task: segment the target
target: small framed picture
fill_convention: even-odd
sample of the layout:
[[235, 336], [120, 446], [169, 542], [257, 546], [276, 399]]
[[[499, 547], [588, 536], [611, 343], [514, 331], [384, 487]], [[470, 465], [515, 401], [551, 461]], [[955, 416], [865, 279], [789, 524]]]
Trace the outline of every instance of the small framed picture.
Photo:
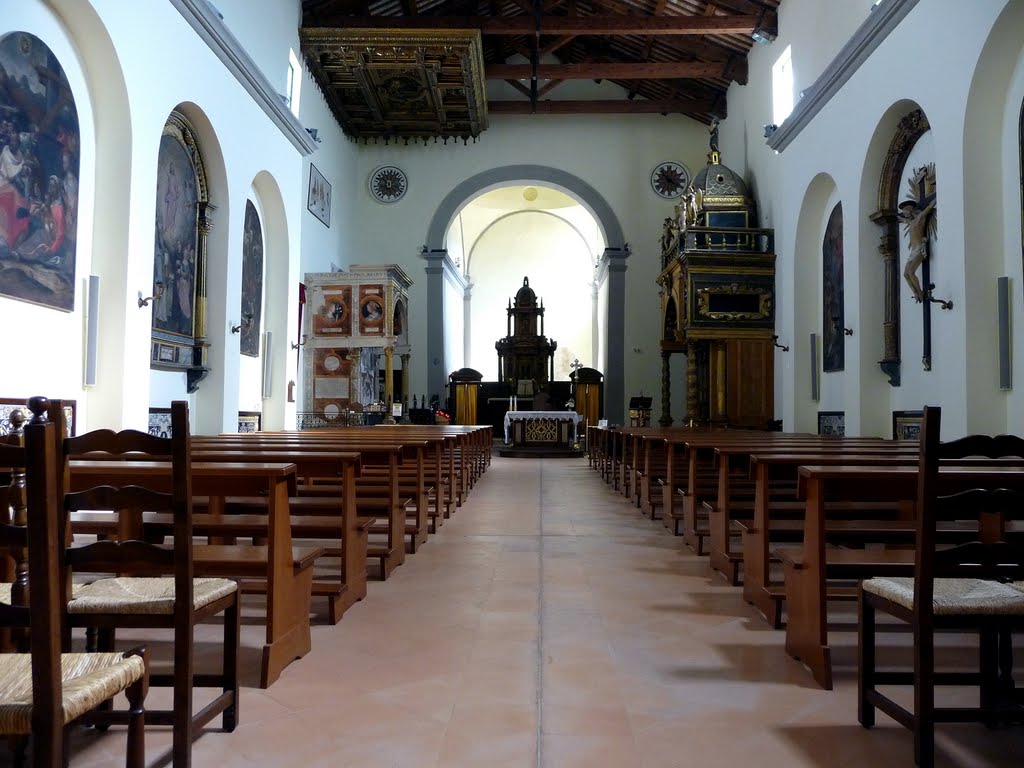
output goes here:
[[845, 411], [818, 411], [818, 434], [822, 436], [845, 436]]
[[921, 421], [923, 417], [923, 411], [919, 410], [910, 410], [906, 411], [892, 411], [892, 436], [894, 440], [920, 440]]
[[326, 226], [330, 228], [331, 200], [332, 186], [311, 162], [307, 202], [307, 209]]

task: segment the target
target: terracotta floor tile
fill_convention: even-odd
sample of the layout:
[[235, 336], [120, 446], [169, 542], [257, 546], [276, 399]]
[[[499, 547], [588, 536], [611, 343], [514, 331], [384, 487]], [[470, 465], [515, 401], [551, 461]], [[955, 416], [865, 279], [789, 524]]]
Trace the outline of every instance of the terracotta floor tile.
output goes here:
[[[211, 727], [194, 745], [194, 766], [228, 768], [311, 766], [315, 768], [576, 768], [733, 768], [756, 765], [760, 768], [886, 768], [912, 764], [910, 734], [883, 717], [871, 732], [856, 724], [854, 632], [831, 632], [836, 690], [820, 691], [805, 668], [783, 652], [784, 633], [773, 631], [740, 596], [658, 521], [648, 519], [579, 460], [547, 461], [496, 458], [455, 515], [385, 582], [370, 581], [368, 595], [335, 626], [325, 624], [323, 605], [314, 604], [313, 650], [288, 667], [269, 691], [253, 689], [263, 638], [261, 597], [246, 596], [242, 638], [245, 673], [240, 726], [230, 735]], [[938, 733], [938, 768], [1000, 768], [1024, 764], [1024, 727], [989, 730], [979, 726], [942, 726]], [[115, 727], [106, 733], [75, 731], [73, 765], [94, 768], [122, 763], [125, 731]], [[168, 765], [169, 729], [151, 728], [146, 731], [149, 765]], [[202, 664], [217, 662], [220, 626], [198, 628]], [[885, 638], [882, 652], [887, 660], [906, 660], [910, 649], [907, 635]], [[168, 659], [167, 639], [125, 632], [122, 642], [144, 639]], [[939, 649], [951, 659], [971, 654], [953, 643]], [[169, 702], [169, 691], [153, 689], [149, 703]]]

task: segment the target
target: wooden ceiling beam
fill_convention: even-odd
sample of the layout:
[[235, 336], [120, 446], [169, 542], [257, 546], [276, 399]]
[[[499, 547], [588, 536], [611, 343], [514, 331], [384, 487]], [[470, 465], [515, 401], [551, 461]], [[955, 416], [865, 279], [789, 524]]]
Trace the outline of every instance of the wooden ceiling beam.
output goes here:
[[[542, 64], [537, 67], [537, 78], [548, 80], [590, 79], [597, 80], [607, 79], [616, 80], [694, 78], [724, 77], [723, 65], [714, 63], [696, 62], [663, 63], [642, 62], [638, 63], [602, 63]], [[525, 64], [490, 64], [485, 67], [486, 79], [501, 79], [524, 80], [532, 77], [532, 66]]]
[[621, 99], [617, 100], [586, 100], [538, 101], [535, 110], [530, 101], [490, 101], [488, 105], [489, 114], [554, 114], [558, 115], [573, 114], [658, 114], [679, 113], [688, 114], [709, 112], [712, 105], [709, 100], [683, 100], [679, 99], [659, 100], [646, 100], [642, 99], [630, 100]]
[[542, 57], [553, 54], [556, 51], [570, 42], [575, 39], [576, 35], [565, 35], [567, 36], [562, 36], [540, 48], [540, 56]]
[[[704, 35], [752, 33], [759, 26], [760, 17], [755, 15], [701, 16], [631, 16], [604, 15], [571, 17], [559, 16], [546, 16], [541, 19], [540, 30], [542, 34], [573, 35]], [[321, 14], [315, 26], [351, 30], [379, 30], [402, 29], [432, 30], [449, 29], [480, 29], [484, 35], [518, 35], [533, 34], [536, 30], [535, 19], [525, 15], [500, 17], [464, 16], [353, 16], [342, 14]], [[766, 20], [760, 26], [766, 30]]]

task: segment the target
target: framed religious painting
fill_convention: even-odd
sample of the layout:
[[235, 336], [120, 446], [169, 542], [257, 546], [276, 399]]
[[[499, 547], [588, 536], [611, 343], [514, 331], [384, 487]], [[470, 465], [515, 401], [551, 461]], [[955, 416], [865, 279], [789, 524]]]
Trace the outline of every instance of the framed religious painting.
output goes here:
[[332, 186], [311, 162], [307, 200], [307, 209], [326, 226], [330, 228], [331, 201]]
[[263, 286], [263, 270], [264, 262], [262, 229], [259, 214], [251, 200], [246, 200], [242, 255], [242, 268], [240, 342], [240, 354], [252, 357], [259, 357]]
[[80, 131], [75, 99], [62, 65], [44, 42], [27, 32], [14, 32], [0, 36], [0, 295], [68, 312], [74, 310], [80, 152]]
[[822, 261], [823, 277], [822, 290], [823, 312], [822, 337], [822, 363], [824, 372], [834, 372], [843, 371], [845, 367], [845, 310], [843, 256], [843, 219], [842, 202], [836, 204], [830, 215], [824, 234], [822, 248]]
[[151, 300], [152, 314], [152, 346], [151, 367], [168, 370], [184, 370], [188, 375], [188, 392], [194, 392], [208, 371], [205, 365], [206, 341], [206, 235], [211, 225], [206, 170], [193, 127], [184, 115], [173, 111], [163, 129], [157, 161], [157, 186], [154, 243], [154, 267]]

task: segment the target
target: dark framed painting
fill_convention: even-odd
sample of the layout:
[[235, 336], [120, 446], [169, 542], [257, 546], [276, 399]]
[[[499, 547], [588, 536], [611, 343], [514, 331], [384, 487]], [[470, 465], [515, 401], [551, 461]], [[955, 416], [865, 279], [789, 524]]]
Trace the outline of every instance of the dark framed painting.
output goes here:
[[845, 411], [818, 411], [818, 434], [822, 436], [845, 436]]
[[252, 357], [259, 357], [263, 286], [263, 269], [264, 261], [262, 228], [258, 212], [250, 199], [246, 201], [243, 242], [242, 267], [240, 353]]
[[326, 226], [330, 228], [331, 200], [332, 186], [311, 162], [307, 202], [307, 209]]
[[188, 392], [194, 392], [207, 370], [205, 366], [206, 333], [205, 292], [205, 239], [211, 226], [206, 169], [194, 128], [186, 116], [173, 111], [164, 126], [161, 136], [157, 161], [157, 181], [152, 298], [152, 328], [153, 350], [150, 366], [165, 369], [189, 369]]
[[823, 275], [822, 292], [823, 310], [822, 339], [823, 349], [822, 359], [824, 372], [842, 371], [845, 367], [845, 310], [843, 252], [843, 223], [842, 202], [833, 208], [826, 227], [822, 245], [822, 263]]
[[74, 309], [80, 153], [80, 132], [75, 100], [63, 68], [48, 46], [35, 36], [23, 31], [0, 36], [0, 295], [68, 312]]
[[921, 422], [923, 415], [923, 411], [919, 410], [908, 410], [904, 411], [892, 411], [892, 436], [894, 440], [920, 440]]

